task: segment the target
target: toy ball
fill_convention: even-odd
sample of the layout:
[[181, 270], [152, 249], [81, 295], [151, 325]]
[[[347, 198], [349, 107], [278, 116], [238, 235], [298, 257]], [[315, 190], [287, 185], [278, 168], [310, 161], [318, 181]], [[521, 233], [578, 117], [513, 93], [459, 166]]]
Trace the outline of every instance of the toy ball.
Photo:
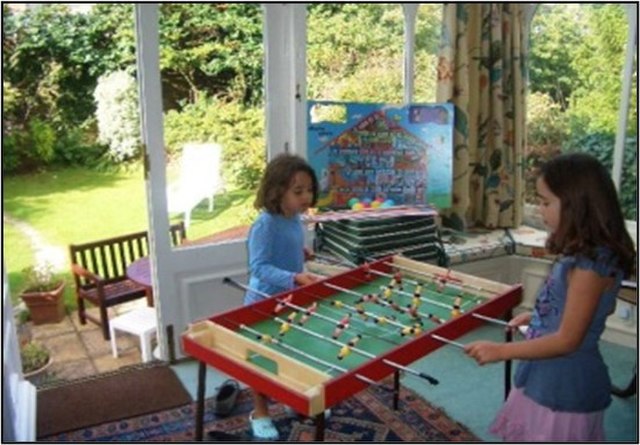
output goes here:
[[347, 204], [348, 206], [348, 207], [352, 208], [355, 204], [359, 202], [358, 198], [356, 198], [354, 197], [349, 200]]
[[380, 207], [383, 208], [389, 208], [394, 206], [395, 204], [393, 200], [389, 199], [388, 199], [382, 203]]
[[356, 202], [351, 208], [353, 209], [351, 210], [360, 210], [364, 209], [364, 205], [360, 202]]
[[378, 200], [375, 200], [370, 203], [371, 208], [379, 208], [381, 206], [382, 202]]

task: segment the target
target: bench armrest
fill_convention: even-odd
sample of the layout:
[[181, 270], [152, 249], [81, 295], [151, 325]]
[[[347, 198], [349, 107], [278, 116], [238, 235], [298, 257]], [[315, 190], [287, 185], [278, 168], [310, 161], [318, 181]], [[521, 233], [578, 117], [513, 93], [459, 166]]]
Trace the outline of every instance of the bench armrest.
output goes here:
[[72, 273], [76, 275], [84, 278], [88, 281], [92, 282], [99, 286], [103, 285], [105, 280], [100, 276], [89, 271], [81, 266], [77, 264], [73, 263], [71, 266]]

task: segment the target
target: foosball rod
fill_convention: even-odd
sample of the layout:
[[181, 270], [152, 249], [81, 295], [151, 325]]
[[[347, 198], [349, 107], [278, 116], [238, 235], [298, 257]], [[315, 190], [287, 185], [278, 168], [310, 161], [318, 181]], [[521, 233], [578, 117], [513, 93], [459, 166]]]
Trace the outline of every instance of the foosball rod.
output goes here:
[[[472, 316], [479, 319], [504, 326], [509, 326], [508, 322], [503, 320], [490, 317], [480, 314], [473, 312]], [[444, 303], [433, 301], [424, 297], [420, 297], [421, 300], [437, 305], [441, 307], [449, 309], [449, 307]], [[398, 289], [392, 289], [392, 291], [405, 296], [413, 298], [415, 295], [405, 291]], [[390, 274], [375, 270], [370, 268], [369, 271], [381, 276], [387, 277], [394, 278], [392, 274]], [[421, 284], [415, 280], [406, 279], [406, 281], [417, 286]], [[462, 309], [460, 309], [461, 314], [466, 312]], [[381, 288], [385, 288], [382, 285]]]
[[[377, 302], [387, 307], [389, 307], [394, 310], [398, 310], [407, 314], [412, 315], [409, 308], [404, 308], [400, 306], [396, 309], [390, 303], [386, 301], [381, 297], [379, 297]], [[357, 296], [362, 297], [364, 296], [360, 293], [328, 283], [322, 283], [326, 286], [338, 291], [351, 294]], [[426, 314], [422, 312], [416, 311], [415, 313], [423, 318], [433, 321], [433, 316]], [[403, 329], [410, 328], [399, 323], [395, 323], [396, 325], [400, 325]]]
[[463, 348], [466, 346], [461, 343], [457, 342], [453, 340], [447, 339], [436, 334], [430, 334], [431, 337], [437, 340], [447, 344], [455, 346], [459, 348]]
[[[393, 274], [386, 273], [369, 267], [368, 271], [377, 275], [390, 278], [395, 278]], [[427, 283], [421, 283], [415, 280], [407, 278], [403, 278], [403, 281], [407, 281], [407, 282], [416, 286], [422, 286]], [[454, 298], [457, 296], [452, 295], [444, 294], [425, 288], [424, 291], [436, 294], [437, 295], [445, 295], [448, 297]], [[464, 298], [473, 298], [467, 296], [463, 294], [457, 295]], [[427, 301], [431, 302], [433, 301], [423, 297], [420, 298]]]
[[[223, 280], [224, 284], [230, 285], [246, 291], [250, 291], [269, 299], [271, 295], [265, 293], [238, 282], [226, 276]], [[388, 342], [396, 346], [400, 344], [389, 339], [377, 336], [357, 328], [353, 326], [349, 326], [349, 328], [362, 334], [379, 340]], [[289, 302], [282, 300], [277, 300], [279, 303], [289, 307], [298, 312], [308, 313], [307, 309]], [[336, 326], [340, 321], [315, 312], [309, 314], [310, 315], [331, 323]], [[359, 313], [357, 309], [344, 304], [343, 305], [355, 313]], [[373, 317], [380, 319], [374, 314], [363, 312], [364, 314]], [[315, 299], [319, 300], [321, 298], [311, 295]], [[407, 326], [401, 325], [404, 329]], [[305, 294], [309, 295], [311, 294], [307, 293]]]
[[[432, 273], [411, 268], [407, 266], [402, 266], [394, 263], [384, 262], [384, 264], [389, 266], [408, 271], [414, 273], [422, 275], [427, 276], [433, 280], [437, 280], [438, 276], [437, 274]], [[468, 288], [493, 295], [496, 293], [492, 291], [481, 287], [465, 283], [455, 284], [447, 283], [444, 285], [459, 289], [462, 288]]]
[[[426, 334], [437, 340], [442, 342], [456, 346], [464, 349], [464, 345], [458, 342], [452, 341], [454, 340], [449, 340], [436, 334], [430, 334], [428, 333]], [[343, 291], [344, 292], [357, 294], [356, 292], [341, 288], [337, 286], [329, 284], [330, 283], [323, 283], [326, 285], [337, 290]]]
[[[384, 320], [384, 322], [391, 324], [402, 329], [410, 328], [410, 327], [391, 319], [387, 317], [381, 317], [377, 315], [370, 312], [364, 311], [359, 311], [355, 307], [348, 305], [344, 303], [339, 303], [343, 306], [354, 312], [359, 314], [361, 313], [370, 317], [376, 320], [380, 321]], [[330, 283], [323, 282], [324, 285], [334, 290], [346, 293], [350, 293], [357, 296], [362, 297], [362, 295], [358, 293], [342, 287], [334, 285]]]
[[[451, 309], [451, 304], [448, 304], [430, 299], [422, 296], [417, 297], [426, 303], [432, 304], [432, 305], [447, 309]], [[416, 296], [400, 289], [389, 289], [393, 292], [400, 295], [407, 296], [412, 298]], [[380, 288], [384, 290], [388, 286], [380, 286]], [[459, 312], [465, 312], [461, 308]]]
[[354, 267], [358, 267], [358, 265], [357, 264], [347, 260], [348, 259], [340, 259], [327, 256], [314, 252], [313, 257], [329, 262], [336, 264], [341, 264], [346, 265], [352, 268]]
[[[302, 327], [294, 325], [290, 325], [295, 329], [322, 340], [333, 344], [342, 348], [347, 347], [351, 350], [365, 357], [372, 359], [376, 358], [375, 354], [363, 350], [349, 345]], [[419, 377], [425, 379], [434, 385], [439, 383], [438, 380], [424, 373], [386, 359], [382, 359], [382, 362], [390, 366], [399, 370], [405, 371]], [[286, 323], [288, 322], [278, 317], [274, 317], [275, 320], [281, 323]]]
[[[483, 315], [482, 314], [472, 313], [473, 316], [479, 319], [493, 323], [499, 325], [511, 328], [511, 327], [508, 322], [503, 320]], [[525, 332], [524, 334], [520, 329], [515, 329], [515, 331], [520, 333], [521, 335], [526, 336]]]
[[[244, 324], [239, 324], [239, 327], [256, 336], [260, 341], [267, 341], [282, 348], [304, 357], [310, 360], [337, 371], [339, 372], [346, 373], [350, 372], [349, 370], [311, 355], [294, 347], [287, 344], [282, 341], [251, 328]], [[383, 387], [383, 388], [387, 389], [384, 385], [360, 374], [354, 374], [354, 377], [370, 385]]]

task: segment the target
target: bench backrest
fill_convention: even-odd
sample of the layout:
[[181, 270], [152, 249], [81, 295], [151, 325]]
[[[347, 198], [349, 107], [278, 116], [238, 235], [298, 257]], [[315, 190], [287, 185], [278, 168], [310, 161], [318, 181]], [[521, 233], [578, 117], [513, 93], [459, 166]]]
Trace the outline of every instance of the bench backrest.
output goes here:
[[[125, 278], [127, 266], [138, 259], [149, 255], [148, 231], [139, 232], [82, 244], [70, 244], [70, 258], [72, 263], [76, 264], [110, 282], [118, 281]], [[178, 246], [186, 239], [185, 224], [181, 222], [170, 226], [170, 237], [173, 246]], [[75, 275], [76, 286], [85, 285], [85, 280]]]

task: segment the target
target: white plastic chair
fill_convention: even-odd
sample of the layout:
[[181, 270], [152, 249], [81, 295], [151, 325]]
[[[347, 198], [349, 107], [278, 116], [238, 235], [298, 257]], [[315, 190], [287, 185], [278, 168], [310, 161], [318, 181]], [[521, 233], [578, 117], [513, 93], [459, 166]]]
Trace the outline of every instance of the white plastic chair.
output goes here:
[[184, 146], [180, 162], [180, 175], [178, 180], [170, 185], [167, 191], [168, 207], [168, 213], [184, 213], [185, 227], [189, 227], [190, 223], [192, 210], [204, 199], [209, 199], [209, 212], [213, 211], [214, 201], [214, 195], [223, 189], [223, 183], [221, 173], [221, 146], [217, 144], [200, 144], [192, 143]]

